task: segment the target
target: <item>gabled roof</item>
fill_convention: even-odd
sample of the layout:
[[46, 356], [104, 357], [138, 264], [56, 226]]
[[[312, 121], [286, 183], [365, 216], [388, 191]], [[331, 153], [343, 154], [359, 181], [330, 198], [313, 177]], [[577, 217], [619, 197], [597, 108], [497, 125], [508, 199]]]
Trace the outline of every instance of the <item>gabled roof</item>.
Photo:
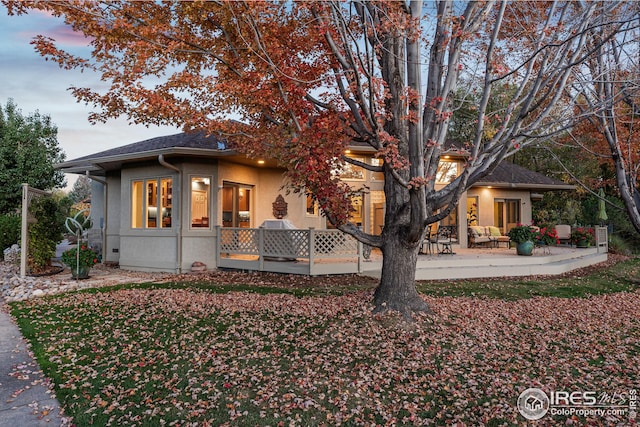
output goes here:
[[574, 190], [575, 186], [546, 176], [537, 172], [532, 171], [523, 167], [508, 161], [503, 161], [489, 174], [485, 176], [482, 180], [475, 183], [473, 187], [484, 186], [488, 186], [500, 188], [526, 189], [543, 190]]

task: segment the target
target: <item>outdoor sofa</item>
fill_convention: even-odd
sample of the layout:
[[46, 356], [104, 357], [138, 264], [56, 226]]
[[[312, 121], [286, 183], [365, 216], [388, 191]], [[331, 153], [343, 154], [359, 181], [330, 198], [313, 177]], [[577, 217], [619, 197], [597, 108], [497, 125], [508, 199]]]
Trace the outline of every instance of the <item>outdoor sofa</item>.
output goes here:
[[468, 235], [469, 247], [477, 247], [481, 246], [498, 247], [500, 243], [505, 243], [508, 248], [510, 240], [508, 236], [502, 234], [501, 230], [497, 227], [493, 226], [470, 226], [468, 230]]

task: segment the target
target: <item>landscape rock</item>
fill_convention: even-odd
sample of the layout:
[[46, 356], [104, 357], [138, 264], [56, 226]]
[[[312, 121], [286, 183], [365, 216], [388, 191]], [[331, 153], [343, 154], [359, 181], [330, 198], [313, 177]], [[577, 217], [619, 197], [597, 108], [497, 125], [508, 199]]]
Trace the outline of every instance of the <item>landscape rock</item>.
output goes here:
[[21, 301], [34, 297], [39, 297], [88, 288], [108, 286], [126, 283], [155, 282], [162, 282], [168, 280], [172, 275], [165, 273], [146, 273], [127, 271], [116, 268], [99, 265], [92, 268], [89, 279], [79, 281], [72, 278], [68, 267], [59, 273], [47, 276], [32, 276], [20, 277], [18, 265], [14, 262], [0, 262], [0, 296], [4, 298], [6, 302]]

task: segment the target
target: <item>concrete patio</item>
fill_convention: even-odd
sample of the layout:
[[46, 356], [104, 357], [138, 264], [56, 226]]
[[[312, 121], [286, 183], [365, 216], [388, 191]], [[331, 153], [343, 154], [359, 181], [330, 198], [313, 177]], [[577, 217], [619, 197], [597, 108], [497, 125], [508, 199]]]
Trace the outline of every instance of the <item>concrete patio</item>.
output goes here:
[[[416, 280], [436, 280], [540, 275], [553, 275], [562, 274], [579, 268], [607, 261], [607, 252], [599, 251], [597, 247], [581, 248], [566, 246], [558, 246], [550, 247], [546, 251], [536, 248], [532, 256], [517, 256], [515, 248], [463, 248], [453, 245], [453, 255], [446, 254], [420, 255], [417, 262]], [[372, 251], [371, 260], [362, 263], [363, 270], [362, 274], [380, 278], [382, 262], [380, 251]]]

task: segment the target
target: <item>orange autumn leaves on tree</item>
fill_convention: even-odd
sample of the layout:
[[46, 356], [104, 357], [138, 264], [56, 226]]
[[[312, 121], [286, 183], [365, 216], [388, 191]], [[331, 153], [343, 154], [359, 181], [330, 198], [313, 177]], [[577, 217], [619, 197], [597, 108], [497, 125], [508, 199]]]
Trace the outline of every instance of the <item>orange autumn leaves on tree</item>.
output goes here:
[[[350, 140], [349, 123], [336, 108], [322, 111], [309, 99], [334, 83], [332, 64], [327, 59], [325, 35], [331, 28], [317, 21], [310, 9], [325, 7], [321, 4], [281, 4], [269, 2], [182, 2], [164, 3], [144, 2], [120, 3], [86, 2], [79, 5], [66, 2], [7, 2], [10, 13], [24, 12], [33, 7], [43, 9], [56, 16], [64, 15], [75, 31], [83, 33], [93, 48], [92, 58], [88, 59], [57, 48], [53, 40], [40, 35], [32, 42], [41, 55], [58, 63], [61, 67], [88, 69], [99, 73], [112, 84], [106, 93], [89, 88], [72, 87], [73, 94], [81, 101], [101, 106], [102, 110], [91, 114], [90, 119], [95, 122], [126, 115], [135, 123], [179, 126], [226, 135], [237, 149], [253, 157], [271, 157], [288, 170], [289, 183], [298, 188], [315, 189], [314, 195], [336, 224], [347, 221], [350, 208], [348, 188], [335, 178], [335, 172], [342, 164], [344, 151]], [[324, 92], [323, 103], [330, 104], [336, 100]], [[229, 122], [229, 112], [233, 112], [237, 119]]]
[[[576, 146], [575, 155], [587, 161], [595, 160], [601, 165], [607, 165], [609, 170], [616, 170], [610, 147], [604, 134], [611, 129], [605, 129], [599, 121], [592, 118], [581, 118], [571, 131], [570, 135], [563, 138], [563, 143]], [[620, 150], [623, 155], [620, 159], [626, 170], [636, 170], [640, 163], [640, 145], [636, 140], [639, 122], [638, 112], [633, 112], [633, 107], [623, 100], [619, 100], [612, 108], [615, 112], [615, 117], [610, 123], [615, 129], [615, 135], [620, 146]], [[593, 186], [616, 185], [616, 176], [605, 179], [594, 177], [588, 183]], [[577, 106], [576, 111], [576, 117], [582, 117], [580, 111], [584, 111], [584, 106]]]

